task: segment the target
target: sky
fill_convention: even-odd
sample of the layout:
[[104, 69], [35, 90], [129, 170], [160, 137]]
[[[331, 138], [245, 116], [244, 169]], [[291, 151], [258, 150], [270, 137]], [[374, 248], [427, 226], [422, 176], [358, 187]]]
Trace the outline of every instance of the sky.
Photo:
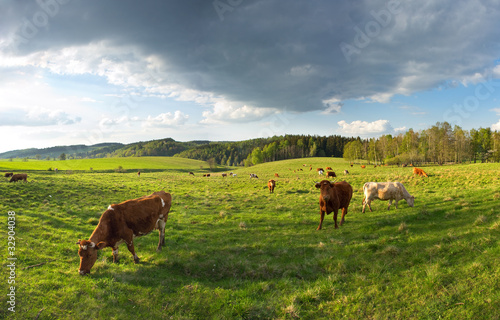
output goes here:
[[202, 0], [164, 1], [0, 0], [0, 152], [19, 149], [108, 142], [130, 143], [170, 137], [178, 141], [204, 140], [219, 141], [235, 141], [286, 134], [359, 136], [364, 138], [403, 133], [409, 129], [424, 130], [439, 122], [445, 121], [468, 130], [482, 127], [500, 131], [500, 0], [444, 0], [440, 1], [356, 0], [349, 1], [319, 0]]

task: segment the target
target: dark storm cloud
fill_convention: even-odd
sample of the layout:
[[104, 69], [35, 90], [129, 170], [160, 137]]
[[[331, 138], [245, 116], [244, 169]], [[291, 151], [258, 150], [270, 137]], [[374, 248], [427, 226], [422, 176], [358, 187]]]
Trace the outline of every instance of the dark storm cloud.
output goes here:
[[[450, 80], [465, 81], [477, 73], [485, 74], [498, 58], [500, 25], [499, 1], [421, 1], [417, 2], [395, 1], [262, 0], [168, 1], [49, 1], [28, 2], [6, 1], [0, 17], [7, 24], [2, 27], [15, 43], [8, 49], [21, 56], [34, 52], [105, 41], [116, 47], [135, 47], [146, 56], [156, 54], [168, 64], [167, 75], [158, 80], [167, 86], [173, 84], [199, 91], [206, 92], [258, 108], [273, 108], [292, 111], [329, 110], [325, 113], [338, 113], [342, 100], [363, 98], [384, 103], [396, 94], [408, 94], [437, 87]], [[126, 59], [125, 51], [120, 59]], [[340, 106], [332, 112], [334, 105]]]

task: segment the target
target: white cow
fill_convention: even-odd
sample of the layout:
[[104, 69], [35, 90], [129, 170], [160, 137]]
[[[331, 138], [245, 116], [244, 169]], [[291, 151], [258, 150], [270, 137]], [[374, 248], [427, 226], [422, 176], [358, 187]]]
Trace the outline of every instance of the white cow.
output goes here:
[[367, 204], [371, 212], [372, 210], [370, 204], [372, 200], [376, 199], [383, 200], [389, 200], [388, 211], [394, 199], [395, 201], [396, 210], [399, 201], [404, 199], [410, 207], [414, 207], [414, 197], [410, 195], [401, 182], [366, 182], [363, 187], [364, 195], [362, 212], [364, 213]]

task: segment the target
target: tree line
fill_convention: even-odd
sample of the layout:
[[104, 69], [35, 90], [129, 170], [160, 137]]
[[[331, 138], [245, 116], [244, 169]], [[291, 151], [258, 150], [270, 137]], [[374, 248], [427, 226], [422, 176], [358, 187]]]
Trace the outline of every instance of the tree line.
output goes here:
[[416, 163], [434, 163], [438, 164], [472, 162], [500, 162], [500, 132], [485, 128], [466, 130], [457, 125], [453, 127], [447, 122], [438, 122], [426, 130], [416, 131], [410, 129], [406, 132], [395, 136], [389, 135], [384, 135], [378, 138], [364, 139], [357, 139], [346, 144], [343, 151], [343, 158], [348, 161], [353, 162], [360, 160], [365, 160], [376, 164], [383, 163], [392, 165]]

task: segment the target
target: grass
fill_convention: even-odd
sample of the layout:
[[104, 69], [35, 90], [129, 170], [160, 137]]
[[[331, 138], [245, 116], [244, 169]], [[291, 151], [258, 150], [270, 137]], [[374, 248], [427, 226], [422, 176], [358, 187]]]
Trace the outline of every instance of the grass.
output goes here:
[[[413, 177], [411, 168], [369, 167], [349, 166], [342, 159], [314, 158], [281, 161], [245, 168], [230, 168], [238, 176], [223, 178], [216, 172], [209, 179], [201, 176], [209, 170], [205, 163], [177, 158], [89, 159], [66, 167], [64, 161], [0, 162], [0, 168], [16, 172], [27, 171], [29, 183], [0, 183], [0, 206], [3, 243], [7, 242], [7, 211], [16, 211], [16, 313], [12, 314], [5, 307], [0, 310], [0, 318], [18, 319], [35, 318], [41, 309], [40, 319], [276, 319], [393, 318], [397, 319], [450, 318], [498, 319], [500, 306], [499, 263], [500, 212], [498, 208], [500, 165], [487, 164], [425, 167], [431, 178]], [[157, 233], [136, 239], [136, 251], [142, 261], [136, 265], [122, 244], [120, 264], [113, 264], [110, 249], [101, 252], [90, 276], [80, 277], [77, 271], [79, 263], [76, 241], [90, 236], [101, 214], [109, 204], [138, 197], [161, 189], [173, 193], [173, 204], [166, 231], [166, 246], [162, 252], [156, 253]], [[331, 214], [326, 218], [321, 232], [315, 230], [319, 222], [318, 192], [313, 183], [320, 179], [314, 168], [331, 166], [338, 175], [353, 185], [354, 193], [345, 225], [334, 230]], [[362, 185], [368, 181], [400, 181], [415, 198], [415, 207], [411, 208], [402, 200], [398, 209], [386, 210], [388, 202], [376, 201], [372, 204], [373, 212], [361, 213]], [[279, 172], [275, 194], [269, 194], [265, 183]], [[8, 284], [3, 282], [0, 303], [6, 307]], [[49, 166], [74, 172], [70, 174], [45, 171]], [[248, 173], [256, 173], [260, 179], [249, 179]], [[2, 244], [0, 250], [7, 258], [7, 248]], [[347, 168], [351, 174], [344, 177], [341, 173]], [[114, 172], [121, 165], [126, 172]], [[137, 178], [136, 170], [144, 172]]]

